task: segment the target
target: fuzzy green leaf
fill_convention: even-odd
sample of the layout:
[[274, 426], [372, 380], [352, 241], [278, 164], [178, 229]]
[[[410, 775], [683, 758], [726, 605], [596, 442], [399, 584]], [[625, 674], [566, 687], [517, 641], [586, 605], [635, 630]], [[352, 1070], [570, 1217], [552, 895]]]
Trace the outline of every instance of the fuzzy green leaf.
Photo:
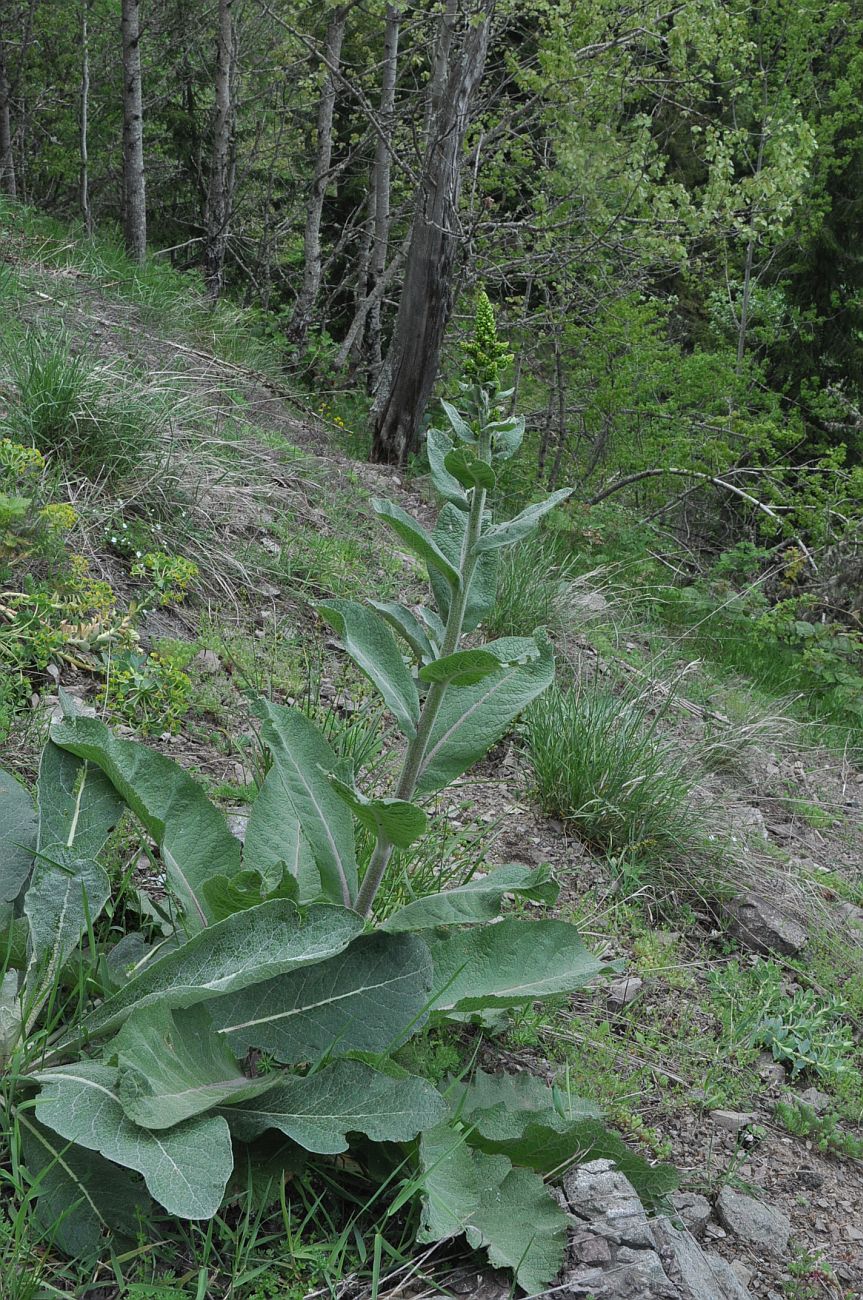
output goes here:
[[330, 777], [333, 787], [350, 808], [359, 821], [376, 835], [382, 835], [398, 848], [407, 848], [424, 833], [427, 827], [427, 816], [421, 808], [407, 801], [391, 798], [369, 799], [353, 786], [334, 776]]
[[231, 916], [146, 967], [141, 974], [88, 1014], [64, 1041], [73, 1041], [80, 1036], [102, 1036], [120, 1026], [135, 1007], [161, 1002], [173, 1008], [188, 1007], [329, 958], [342, 952], [363, 929], [362, 919], [351, 911], [328, 905], [313, 906], [303, 918], [288, 900], [273, 900]]
[[490, 423], [488, 429], [492, 436], [492, 446], [494, 456], [502, 460], [506, 460], [512, 457], [519, 449], [523, 440], [525, 429], [525, 419], [524, 415], [501, 421]]
[[375, 513], [388, 524], [397, 534], [426, 565], [430, 573], [434, 571], [441, 575], [452, 590], [458, 589], [460, 577], [458, 568], [438, 545], [437, 538], [432, 536], [417, 522], [397, 505], [375, 497], [371, 502]]
[[416, 686], [406, 666], [390, 629], [378, 615], [361, 605], [347, 600], [332, 600], [317, 604], [317, 609], [332, 625], [347, 652], [360, 669], [376, 687], [394, 716], [403, 734], [409, 738], [415, 736], [420, 710], [420, 702]]
[[545, 501], [529, 506], [512, 519], [492, 526], [484, 532], [477, 544], [477, 550], [481, 553], [514, 543], [529, 535], [538, 525], [542, 517], [571, 495], [573, 489], [567, 488], [552, 493]]
[[12, 1052], [20, 1036], [23, 1024], [21, 999], [19, 993], [19, 978], [17, 970], [7, 970], [0, 981], [0, 1072], [4, 1069], [11, 1058]]
[[465, 511], [469, 510], [469, 502], [461, 483], [449, 470], [446, 463], [446, 458], [453, 453], [453, 442], [446, 433], [433, 427], [428, 429], [426, 443], [426, 448], [434, 487], [441, 497], [454, 505], [460, 510]]
[[32, 797], [27, 789], [5, 770], [0, 769], [0, 904], [15, 902], [30, 875], [37, 841], [37, 818]]
[[454, 405], [442, 398], [440, 403], [449, 420], [454, 433], [463, 442], [469, 444], [475, 443], [476, 437], [470, 425], [458, 411]]
[[475, 924], [490, 920], [499, 915], [505, 895], [512, 894], [553, 905], [560, 890], [547, 866], [532, 869], [518, 864], [509, 864], [495, 869], [485, 876], [476, 877], [462, 886], [420, 898], [400, 909], [385, 920], [381, 928], [390, 933], [414, 931], [449, 925]]
[[[545, 639], [537, 641], [537, 657], [528, 663], [512, 663], [474, 685], [446, 695], [434, 723], [424, 757], [417, 786], [417, 794], [427, 794], [446, 786], [484, 756], [488, 749], [503, 735], [514, 720], [553, 680], [554, 668], [551, 646]], [[523, 658], [524, 638], [503, 638], [485, 648], [503, 663], [510, 658]]]
[[239, 1054], [254, 1046], [287, 1063], [316, 1061], [335, 1050], [341, 1055], [353, 1051], [388, 1052], [423, 1024], [432, 986], [432, 965], [426, 945], [413, 936], [375, 933], [359, 938], [337, 958], [254, 986], [210, 1006], [214, 1023]]
[[[63, 750], [49, 740], [42, 753], [37, 784], [37, 800], [39, 812], [38, 847], [42, 852], [59, 846], [75, 851], [77, 857], [95, 859], [99, 855], [109, 834], [118, 821], [122, 811], [122, 799], [98, 766]], [[59, 725], [77, 725], [77, 720]]]
[[461, 931], [444, 938], [430, 936], [427, 941], [434, 963], [435, 1010], [445, 1012], [450, 1010], [469, 1011], [517, 1005], [556, 994], [571, 992], [610, 969], [609, 964], [598, 960], [584, 947], [575, 927], [562, 921], [507, 918], [497, 924]]
[[[497, 582], [499, 558], [495, 553], [480, 556], [474, 570], [469, 589], [462, 630], [468, 632], [474, 629], [488, 613], [494, 604]], [[445, 504], [439, 514], [433, 536], [437, 545], [455, 567], [460, 565], [465, 534], [468, 521], [466, 516], [450, 504]], [[436, 604], [441, 618], [445, 621], [449, 614], [451, 588], [432, 570], [429, 576]]]
[[126, 1116], [136, 1124], [155, 1130], [168, 1128], [216, 1106], [256, 1097], [272, 1086], [272, 1078], [248, 1079], [242, 1072], [225, 1039], [214, 1031], [210, 1016], [203, 1003], [184, 1009], [170, 1009], [161, 1003], [134, 1010], [106, 1051], [118, 1060], [120, 1068], [118, 1095]]
[[34, 1218], [49, 1243], [73, 1258], [95, 1259], [105, 1247], [103, 1232], [110, 1232], [135, 1241], [151, 1208], [151, 1201], [142, 1184], [128, 1171], [110, 1162], [95, 1152], [70, 1144], [30, 1118], [21, 1115], [23, 1156], [27, 1171], [35, 1185], [37, 1198]]
[[72, 850], [56, 848], [37, 859], [25, 899], [24, 912], [29, 924], [30, 957], [26, 980], [25, 997], [30, 1025], [49, 995], [66, 960], [76, 947], [88, 928], [88, 924], [96, 919], [110, 896], [110, 882], [103, 868], [91, 860], [78, 860]]
[[[263, 781], [248, 818], [242, 853], [243, 871], [235, 878], [238, 884], [247, 871], [253, 871], [263, 878], [269, 878], [275, 870], [283, 867], [296, 882], [296, 895], [302, 904], [321, 896], [321, 879], [310, 845], [303, 833], [286, 785], [284, 769], [281, 764], [274, 764]], [[210, 897], [213, 888], [224, 891], [209, 881], [205, 890]]]
[[444, 462], [446, 470], [466, 489], [479, 488], [492, 491], [496, 483], [496, 476], [490, 464], [480, 458], [468, 447], [460, 447], [447, 453]]
[[473, 1249], [484, 1247], [493, 1266], [512, 1269], [520, 1286], [529, 1294], [540, 1294], [559, 1272], [563, 1264], [568, 1222], [567, 1217], [539, 1176], [526, 1169], [514, 1169], [507, 1157], [488, 1155], [471, 1149], [458, 1131], [445, 1123], [421, 1135], [420, 1142], [420, 1162], [423, 1175], [423, 1215], [417, 1241], [427, 1243], [464, 1233]]
[[509, 657], [503, 660], [497, 650], [499, 643], [492, 643], [484, 648], [459, 651], [451, 655], [438, 659], [419, 670], [420, 679], [427, 682], [440, 682], [460, 687], [474, 685], [503, 667], [511, 667], [529, 662], [539, 657], [539, 648], [533, 639], [523, 638], [509, 638], [506, 644]]
[[234, 1162], [228, 1125], [222, 1116], [199, 1116], [162, 1133], [152, 1133], [127, 1120], [116, 1093], [117, 1071], [94, 1061], [84, 1061], [33, 1074], [33, 1078], [43, 1086], [34, 1106], [38, 1120], [66, 1139], [141, 1174], [152, 1197], [170, 1213], [185, 1219], [210, 1219], [218, 1209]]
[[407, 643], [418, 663], [425, 663], [435, 658], [437, 651], [430, 638], [427, 630], [413, 612], [397, 602], [382, 602], [370, 599], [369, 603]]
[[214, 920], [203, 892], [203, 883], [217, 873], [230, 878], [240, 870], [240, 843], [229, 831], [223, 816], [210, 802], [199, 785], [176, 763], [138, 743], [116, 739], [102, 723], [94, 719], [78, 718], [55, 724], [50, 735], [56, 745], [97, 765], [158, 844], [170, 887], [184, 908], [186, 926], [193, 934]]
[[348, 908], [356, 895], [357, 875], [353, 823], [350, 812], [331, 786], [327, 776], [337, 767], [336, 755], [314, 724], [298, 710], [278, 705], [263, 699], [256, 705], [263, 722], [262, 735], [271, 752], [274, 770], [295, 814], [302, 832], [311, 849], [325, 896]]
[[447, 1111], [444, 1101], [428, 1081], [414, 1076], [392, 1076], [355, 1060], [340, 1060], [309, 1076], [284, 1075], [270, 1091], [258, 1099], [222, 1110], [235, 1136], [247, 1141], [272, 1128], [282, 1132], [307, 1150], [327, 1155], [347, 1150], [347, 1133], [363, 1133], [374, 1141], [408, 1141], [422, 1130], [440, 1123]]

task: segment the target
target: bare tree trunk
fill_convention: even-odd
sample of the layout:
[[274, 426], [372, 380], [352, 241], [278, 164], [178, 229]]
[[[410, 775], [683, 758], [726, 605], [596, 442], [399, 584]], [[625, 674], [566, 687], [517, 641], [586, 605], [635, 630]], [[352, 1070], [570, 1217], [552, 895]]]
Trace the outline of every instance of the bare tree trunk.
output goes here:
[[304, 232], [304, 271], [303, 280], [287, 335], [301, 350], [305, 345], [322, 279], [321, 225], [325, 195], [331, 166], [333, 139], [333, 123], [342, 46], [350, 4], [344, 4], [334, 10], [325, 38], [324, 62], [327, 69], [318, 105], [317, 124], [317, 154]]
[[122, 0], [121, 21], [123, 63], [123, 152], [124, 174], [124, 233], [126, 249], [130, 257], [142, 263], [146, 255], [146, 199], [143, 145], [143, 125], [139, 6], [138, 0]]
[[444, 79], [440, 57], [435, 72], [436, 85], [430, 123], [429, 142], [418, 192], [397, 319], [373, 412], [374, 432], [371, 460], [381, 463], [403, 464], [409, 454], [418, 448], [422, 417], [435, 381], [444, 331], [451, 312], [452, 279], [459, 238], [457, 222], [463, 145], [474, 94], [484, 72], [494, 0], [482, 0], [477, 23], [469, 28], [457, 57], [452, 51], [452, 11], [449, 6], [443, 21], [441, 44], [446, 49], [448, 69]]
[[81, 213], [87, 236], [93, 236], [93, 221], [89, 195], [88, 140], [90, 76], [89, 53], [89, 37], [88, 18], [89, 0], [81, 0], [81, 24], [80, 28], [82, 60], [80, 123], [80, 161], [79, 194]]
[[17, 191], [12, 142], [10, 92], [5, 53], [5, 36], [2, 26], [2, 15], [0, 15], [0, 191], [14, 198]]
[[205, 277], [209, 296], [214, 300], [220, 295], [223, 285], [224, 264], [232, 202], [231, 169], [231, 142], [233, 126], [233, 87], [236, 78], [235, 61], [235, 39], [232, 6], [234, 0], [219, 0], [217, 51], [215, 75], [215, 102], [211, 164], [206, 216]]
[[[400, 13], [391, 3], [387, 8], [384, 41], [384, 58], [381, 83], [380, 118], [381, 133], [377, 139], [372, 190], [373, 242], [371, 260], [372, 286], [376, 285], [384, 274], [387, 259], [390, 224], [391, 157], [387, 141], [393, 134], [400, 28]], [[381, 330], [382, 318], [382, 295], [378, 295], [370, 309], [367, 328], [369, 360], [369, 387], [372, 392], [381, 374], [383, 364]]]

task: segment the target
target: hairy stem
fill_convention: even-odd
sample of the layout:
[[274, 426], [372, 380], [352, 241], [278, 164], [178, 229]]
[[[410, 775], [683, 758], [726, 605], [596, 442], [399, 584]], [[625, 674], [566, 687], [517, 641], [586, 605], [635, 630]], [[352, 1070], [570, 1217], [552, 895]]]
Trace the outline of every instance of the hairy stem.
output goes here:
[[[470, 511], [459, 568], [460, 580], [457, 590], [453, 593], [439, 659], [455, 653], [460, 643], [471, 583], [477, 563], [476, 544], [481, 534], [486, 497], [486, 490], [476, 486], [472, 491]], [[447, 682], [431, 683], [426, 696], [415, 735], [408, 745], [401, 774], [394, 793], [397, 799], [411, 800], [420, 776], [430, 736], [447, 689]], [[355, 910], [365, 917], [369, 915], [393, 852], [393, 844], [380, 832], [355, 903]], [[486, 462], [490, 461], [490, 436], [483, 430], [479, 438], [478, 455]]]

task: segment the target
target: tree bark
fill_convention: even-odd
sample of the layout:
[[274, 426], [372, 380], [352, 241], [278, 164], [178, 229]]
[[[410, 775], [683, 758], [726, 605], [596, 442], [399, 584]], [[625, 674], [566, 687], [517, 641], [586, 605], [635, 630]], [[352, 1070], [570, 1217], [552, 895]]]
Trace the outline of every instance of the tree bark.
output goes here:
[[3, 30], [3, 20], [0, 14], [0, 191], [12, 197], [16, 196], [17, 189], [12, 142], [10, 92], [5, 52], [5, 34]]
[[495, 0], [482, 0], [476, 24], [468, 29], [459, 51], [452, 51], [453, 9], [449, 6], [444, 16], [434, 77], [427, 151], [418, 192], [397, 318], [373, 412], [374, 432], [371, 459], [377, 463], [404, 464], [409, 454], [418, 449], [422, 417], [435, 381], [444, 331], [451, 312], [453, 272], [459, 239], [457, 226], [463, 144], [469, 121], [473, 98], [484, 71]]
[[131, 258], [140, 263], [144, 261], [146, 254], [146, 198], [143, 144], [143, 124], [139, 5], [138, 0], [122, 0], [121, 21], [123, 65], [123, 153], [124, 175], [124, 234], [126, 250]]
[[321, 227], [325, 195], [331, 167], [333, 140], [333, 123], [342, 48], [348, 14], [352, 4], [343, 4], [334, 11], [326, 33], [324, 56], [326, 71], [318, 106], [317, 121], [317, 153], [304, 232], [304, 271], [302, 284], [288, 331], [288, 337], [301, 350], [305, 346], [321, 284], [322, 274]]
[[79, 198], [82, 218], [87, 236], [93, 236], [93, 221], [89, 195], [88, 133], [89, 117], [90, 68], [89, 61], [89, 0], [81, 0], [81, 24], [80, 28], [82, 55], [80, 122], [79, 132], [80, 146]]
[[[377, 138], [372, 187], [372, 217], [373, 225], [371, 263], [371, 287], [375, 287], [384, 275], [387, 259], [390, 223], [391, 156], [387, 137], [391, 138], [393, 132], [400, 29], [400, 14], [394, 5], [387, 5], [384, 40], [384, 58], [381, 83], [380, 124], [383, 133]], [[367, 327], [369, 366], [369, 387], [372, 392], [379, 379], [383, 364], [381, 329], [382, 319], [382, 294], [378, 294], [370, 308]]]
[[212, 151], [206, 216], [205, 275], [208, 295], [214, 300], [218, 298], [223, 288], [224, 266], [232, 204], [231, 168], [231, 147], [234, 114], [233, 89], [236, 79], [235, 56], [235, 38], [232, 5], [234, 0], [219, 0], [217, 50], [215, 74], [215, 98]]

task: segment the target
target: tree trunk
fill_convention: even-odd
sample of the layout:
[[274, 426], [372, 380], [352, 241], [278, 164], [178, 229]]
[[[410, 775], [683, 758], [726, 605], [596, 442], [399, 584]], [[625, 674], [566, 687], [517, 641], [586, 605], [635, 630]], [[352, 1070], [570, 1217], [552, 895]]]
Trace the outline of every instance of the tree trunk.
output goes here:
[[93, 236], [93, 221], [89, 195], [88, 138], [90, 79], [88, 14], [89, 0], [81, 0], [81, 24], [80, 28], [82, 55], [81, 100], [80, 113], [80, 162], [79, 195], [81, 214], [87, 236]]
[[450, 315], [453, 273], [459, 238], [457, 223], [462, 151], [474, 94], [482, 78], [488, 48], [490, 23], [496, 0], [483, 0], [478, 23], [468, 29], [459, 53], [452, 53], [452, 8], [448, 6], [441, 32], [441, 45], [447, 53], [445, 77], [439, 48], [426, 157], [418, 191], [398, 315], [373, 412], [374, 432], [371, 460], [380, 463], [401, 464], [418, 448], [422, 417], [436, 378], [444, 331]]
[[122, 0], [121, 21], [123, 64], [123, 147], [124, 181], [124, 234], [126, 249], [130, 257], [139, 263], [144, 261], [146, 254], [146, 202], [143, 139], [142, 85], [141, 74], [139, 8], [138, 0]]
[[288, 331], [288, 337], [300, 350], [304, 348], [312, 320], [313, 312], [320, 290], [322, 275], [321, 224], [326, 190], [330, 173], [333, 141], [333, 123], [342, 46], [350, 4], [340, 5], [334, 12], [326, 33], [324, 57], [326, 72], [318, 106], [317, 123], [317, 152], [304, 236], [304, 270], [303, 281]]
[[[388, 142], [393, 133], [400, 27], [400, 12], [392, 5], [387, 5], [379, 117], [382, 134], [377, 138], [373, 176], [372, 199], [373, 241], [371, 259], [371, 280], [373, 288], [380, 280], [386, 269], [390, 224], [391, 158]], [[381, 332], [382, 314], [382, 295], [378, 295], [370, 308], [367, 329], [369, 364], [369, 387], [372, 392], [379, 379], [383, 364]]]
[[206, 217], [205, 276], [208, 294], [214, 300], [219, 297], [223, 286], [224, 264], [232, 202], [231, 183], [231, 144], [233, 125], [233, 100], [232, 89], [236, 79], [234, 26], [232, 8], [233, 0], [219, 0], [219, 4], [212, 153]]
[[16, 197], [16, 179], [12, 146], [10, 92], [5, 53], [5, 35], [2, 29], [2, 15], [0, 15], [0, 191], [12, 197]]

